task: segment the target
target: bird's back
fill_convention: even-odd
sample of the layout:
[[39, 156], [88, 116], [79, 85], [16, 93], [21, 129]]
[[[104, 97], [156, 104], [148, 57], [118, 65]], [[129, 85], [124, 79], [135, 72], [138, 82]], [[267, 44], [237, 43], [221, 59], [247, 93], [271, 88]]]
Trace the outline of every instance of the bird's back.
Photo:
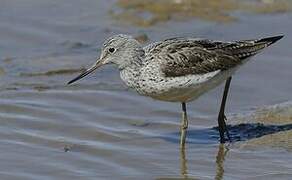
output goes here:
[[207, 73], [218, 70], [226, 70], [234, 67], [242, 63], [246, 59], [257, 54], [263, 49], [268, 46], [274, 43], [278, 40], [284, 36], [275, 36], [267, 38], [250, 40], [245, 40], [230, 42], [214, 41], [205, 39], [183, 38], [177, 38], [167, 39], [163, 41], [157, 42], [147, 46], [144, 49], [148, 58], [145, 58], [149, 61], [159, 61], [162, 71], [166, 77], [170, 77], [183, 76], [191, 74], [202, 74]]
[[222, 83], [227, 78], [233, 74], [237, 67], [251, 57], [258, 53], [263, 49], [280, 39], [284, 36], [277, 36], [268, 38], [249, 40], [245, 40], [230, 42], [214, 41], [205, 39], [183, 38], [173, 38], [151, 44], [144, 48], [145, 54], [145, 61], [140, 80], [142, 80], [140, 88], [140, 93], [158, 99], [168, 101], [179, 101], [184, 102], [189, 101], [198, 97], [202, 94]]

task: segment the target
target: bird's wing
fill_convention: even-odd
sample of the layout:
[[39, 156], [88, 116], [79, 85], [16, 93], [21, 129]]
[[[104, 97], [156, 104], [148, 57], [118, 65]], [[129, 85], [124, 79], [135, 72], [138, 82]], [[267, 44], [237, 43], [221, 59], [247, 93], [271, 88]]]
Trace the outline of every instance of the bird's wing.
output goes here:
[[146, 56], [151, 57], [150, 59], [159, 61], [162, 72], [168, 77], [173, 77], [189, 75], [193, 74], [203, 74], [212, 72], [220, 70], [226, 70], [236, 66], [240, 64], [246, 59], [258, 53], [259, 51], [280, 39], [283, 36], [277, 36], [273, 37], [255, 40], [245, 40], [232, 42], [228, 42], [214, 41], [202, 39], [194, 39], [176, 38], [168, 39], [164, 41], [157, 42], [145, 48]]
[[220, 51], [212, 51], [199, 47], [194, 47], [192, 48], [183, 49], [176, 51], [172, 51], [165, 53], [161, 53], [160, 56], [163, 56], [163, 60], [161, 64], [161, 69], [164, 74], [169, 77], [182, 76], [193, 74], [203, 74], [213, 72], [219, 70], [226, 70], [235, 66], [239, 64], [241, 61], [240, 59], [232, 56]]
[[240, 59], [232, 56], [225, 52], [220, 50], [208, 50], [207, 48], [200, 44], [200, 42], [204, 42], [203, 40], [177, 39], [166, 40], [155, 44], [145, 53], [149, 56], [154, 57], [151, 59], [159, 61], [161, 70], [166, 77], [175, 77], [180, 76], [200, 74], [204, 74], [212, 72], [219, 70], [223, 70], [228, 69], [240, 63]]

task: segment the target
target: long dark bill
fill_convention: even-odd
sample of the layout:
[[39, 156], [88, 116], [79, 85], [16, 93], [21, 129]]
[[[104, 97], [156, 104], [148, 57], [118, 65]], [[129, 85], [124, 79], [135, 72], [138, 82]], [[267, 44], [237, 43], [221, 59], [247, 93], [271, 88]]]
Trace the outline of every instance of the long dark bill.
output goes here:
[[93, 66], [86, 70], [78, 76], [67, 83], [68, 85], [71, 84], [76, 81], [79, 80], [84, 77], [91, 73], [95, 70], [102, 65], [102, 60], [98, 60], [97, 63], [96, 62]]

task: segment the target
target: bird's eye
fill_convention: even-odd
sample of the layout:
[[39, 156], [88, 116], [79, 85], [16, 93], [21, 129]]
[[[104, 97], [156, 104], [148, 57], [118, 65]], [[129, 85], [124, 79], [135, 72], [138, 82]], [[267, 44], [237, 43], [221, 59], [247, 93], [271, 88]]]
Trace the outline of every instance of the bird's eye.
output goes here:
[[111, 53], [115, 52], [115, 48], [110, 48], [107, 50]]

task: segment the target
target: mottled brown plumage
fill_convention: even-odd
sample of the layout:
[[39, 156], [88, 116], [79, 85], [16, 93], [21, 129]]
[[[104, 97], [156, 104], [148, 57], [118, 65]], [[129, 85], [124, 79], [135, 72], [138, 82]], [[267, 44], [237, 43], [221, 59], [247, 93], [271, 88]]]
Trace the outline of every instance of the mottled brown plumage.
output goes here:
[[199, 39], [174, 38], [155, 43], [145, 48], [146, 54], [153, 57], [152, 59], [159, 59], [161, 62], [161, 69], [166, 77], [172, 77], [183, 76], [191, 74], [202, 74], [219, 70], [226, 70], [234, 67], [238, 65], [248, 58], [256, 54], [261, 50], [271, 44], [283, 36], [277, 36], [275, 37], [267, 38], [256, 40], [246, 40], [230, 42], [212, 41], [211, 40]]

